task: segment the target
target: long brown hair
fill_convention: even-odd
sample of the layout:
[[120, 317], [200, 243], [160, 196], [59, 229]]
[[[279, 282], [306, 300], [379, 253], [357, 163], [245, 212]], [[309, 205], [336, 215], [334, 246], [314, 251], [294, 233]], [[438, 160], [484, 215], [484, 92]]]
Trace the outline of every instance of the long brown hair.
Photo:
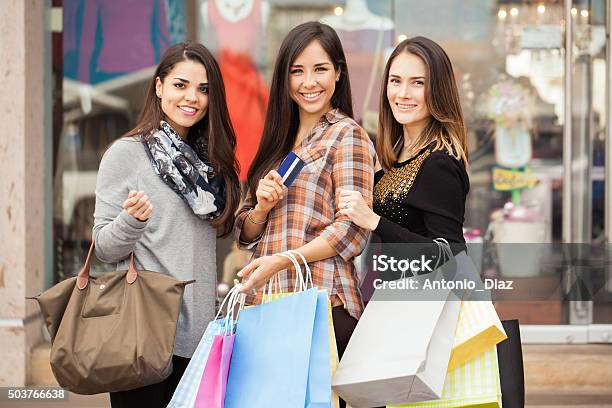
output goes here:
[[421, 36], [404, 40], [396, 47], [390, 56], [385, 68], [384, 77], [381, 88], [378, 133], [376, 141], [376, 149], [381, 165], [385, 170], [389, 170], [396, 162], [404, 144], [404, 132], [402, 124], [395, 120], [387, 96], [387, 87], [391, 65], [396, 57], [404, 52], [418, 56], [423, 61], [427, 68], [427, 76], [425, 80], [425, 102], [430, 115], [430, 120], [413, 144], [413, 152], [417, 152], [435, 141], [433, 150], [446, 150], [450, 155], [468, 166], [467, 133], [451, 62], [444, 50], [436, 42]]
[[177, 63], [184, 61], [192, 61], [199, 62], [205, 67], [209, 83], [208, 92], [209, 102], [207, 112], [203, 118], [188, 130], [187, 141], [196, 151], [199, 156], [211, 163], [216, 173], [224, 178], [225, 184], [225, 208], [219, 217], [211, 221], [212, 226], [219, 228], [219, 236], [226, 236], [232, 231], [235, 213], [240, 201], [240, 187], [238, 177], [238, 163], [235, 156], [236, 136], [230, 121], [222, 77], [218, 64], [208, 49], [199, 43], [187, 41], [173, 45], [165, 51], [147, 89], [143, 107], [136, 126], [123, 136], [137, 136], [145, 140], [151, 136], [151, 132], [159, 127], [160, 121], [164, 120], [165, 116], [162, 110], [160, 100], [156, 94], [156, 78], [159, 77], [162, 82]]
[[314, 41], [318, 41], [329, 57], [336, 71], [340, 73], [331, 101], [332, 108], [338, 108], [349, 117], [353, 117], [352, 99], [345, 55], [339, 38], [335, 30], [328, 25], [313, 21], [304, 23], [293, 28], [284, 39], [278, 53], [276, 61], [270, 88], [270, 97], [261, 141], [256, 155], [248, 172], [248, 189], [254, 197], [258, 181], [293, 148], [299, 127], [299, 109], [295, 101], [290, 97], [289, 81], [290, 67], [302, 51]]

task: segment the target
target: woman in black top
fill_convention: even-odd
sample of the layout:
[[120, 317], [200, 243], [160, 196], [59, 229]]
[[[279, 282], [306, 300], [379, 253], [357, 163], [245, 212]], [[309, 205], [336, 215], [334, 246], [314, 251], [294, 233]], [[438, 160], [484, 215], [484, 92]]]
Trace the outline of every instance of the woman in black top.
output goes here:
[[381, 169], [376, 173], [373, 211], [369, 208], [358, 192], [344, 190], [340, 192], [339, 214], [345, 214], [356, 224], [374, 232], [384, 243], [432, 243], [435, 238], [443, 238], [450, 243], [465, 244], [462, 232], [466, 197], [469, 190], [469, 181], [466, 169], [468, 162], [466, 140], [466, 131], [451, 63], [443, 49], [433, 41], [423, 37], [415, 37], [404, 41], [397, 46], [386, 65], [380, 103], [379, 126], [376, 148]]
[[[435, 253], [434, 239], [445, 238], [455, 254], [466, 247], [462, 232], [466, 197], [469, 190], [469, 181], [466, 170], [468, 163], [465, 126], [451, 63], [445, 52], [438, 44], [424, 37], [416, 37], [401, 42], [392, 53], [386, 66], [380, 104], [378, 137], [376, 147], [381, 169], [375, 175], [373, 210], [369, 208], [358, 192], [344, 190], [339, 193], [339, 214], [345, 214], [356, 224], [371, 231], [385, 243], [420, 243], [421, 253]], [[518, 321], [503, 321], [510, 341], [498, 344], [499, 369], [502, 374], [501, 387], [504, 407], [524, 407], [524, 388], [522, 359]], [[403, 254], [416, 248], [401, 245]]]

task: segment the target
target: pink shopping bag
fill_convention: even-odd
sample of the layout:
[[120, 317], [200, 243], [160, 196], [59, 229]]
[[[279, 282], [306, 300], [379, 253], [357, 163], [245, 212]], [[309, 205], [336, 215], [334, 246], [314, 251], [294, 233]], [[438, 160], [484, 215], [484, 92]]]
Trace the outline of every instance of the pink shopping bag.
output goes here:
[[235, 335], [216, 335], [213, 340], [213, 344], [201, 379], [194, 407], [197, 408], [224, 408], [224, 404], [228, 374], [229, 370]]

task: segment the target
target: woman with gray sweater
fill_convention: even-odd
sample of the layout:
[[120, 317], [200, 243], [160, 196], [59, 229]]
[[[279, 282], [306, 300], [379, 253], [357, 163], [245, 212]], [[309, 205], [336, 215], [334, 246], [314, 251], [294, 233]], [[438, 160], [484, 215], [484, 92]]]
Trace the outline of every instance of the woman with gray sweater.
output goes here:
[[149, 270], [168, 274], [180, 280], [195, 280], [194, 284], [186, 287], [179, 317], [173, 360], [174, 372], [163, 382], [128, 391], [110, 393], [111, 406], [116, 407], [166, 407], [209, 321], [214, 318], [216, 291], [216, 237], [226, 235], [231, 231], [240, 196], [235, 150], [236, 138], [229, 119], [222, 79], [218, 66], [211, 53], [201, 44], [185, 42], [172, 46], [164, 53], [148, 88], [142, 112], [135, 128], [113, 144], [106, 152], [100, 164], [96, 188], [95, 222], [93, 230], [96, 256], [102, 261], [117, 263], [117, 269], [127, 269], [129, 256], [133, 251], [137, 269]]

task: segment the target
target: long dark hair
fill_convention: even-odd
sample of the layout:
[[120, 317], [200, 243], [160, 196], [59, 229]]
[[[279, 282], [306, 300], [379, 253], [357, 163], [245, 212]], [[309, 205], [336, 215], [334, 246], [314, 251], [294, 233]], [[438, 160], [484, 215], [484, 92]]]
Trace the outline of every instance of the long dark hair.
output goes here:
[[332, 108], [338, 108], [352, 119], [353, 113], [351, 91], [345, 55], [340, 41], [336, 32], [330, 26], [317, 22], [306, 22], [292, 29], [284, 39], [278, 53], [276, 61], [270, 88], [270, 95], [263, 133], [259, 147], [248, 173], [248, 189], [254, 197], [258, 181], [293, 148], [299, 127], [299, 107], [290, 95], [289, 80], [290, 68], [299, 54], [314, 41], [318, 41], [329, 57], [336, 71], [340, 73], [331, 102]]
[[457, 87], [450, 59], [444, 50], [435, 42], [427, 38], [419, 36], [405, 40], [396, 47], [390, 56], [385, 68], [380, 97], [379, 120], [378, 133], [376, 141], [376, 149], [382, 168], [389, 170], [396, 163], [404, 143], [403, 125], [395, 120], [387, 96], [387, 86], [391, 64], [398, 55], [405, 52], [418, 56], [427, 67], [427, 76], [425, 82], [425, 102], [431, 116], [429, 122], [418, 137], [413, 146], [413, 152], [417, 152], [431, 143], [435, 142], [434, 150], [445, 150], [458, 160], [468, 166], [467, 132], [460, 103]]
[[208, 91], [209, 102], [207, 112], [203, 118], [188, 130], [187, 141], [196, 151], [200, 157], [211, 163], [216, 173], [224, 178], [226, 206], [220, 216], [211, 222], [214, 227], [219, 228], [219, 236], [226, 236], [232, 231], [235, 213], [240, 201], [240, 189], [238, 177], [238, 164], [235, 156], [236, 138], [229, 116], [226, 101], [225, 90], [219, 66], [210, 51], [201, 44], [188, 41], [173, 45], [165, 51], [147, 89], [142, 111], [135, 127], [123, 136], [138, 136], [145, 140], [151, 136], [151, 132], [159, 127], [160, 121], [165, 119], [160, 100], [156, 94], [156, 78], [159, 77], [162, 82], [177, 63], [184, 61], [192, 61], [199, 62], [205, 67], [209, 84]]

